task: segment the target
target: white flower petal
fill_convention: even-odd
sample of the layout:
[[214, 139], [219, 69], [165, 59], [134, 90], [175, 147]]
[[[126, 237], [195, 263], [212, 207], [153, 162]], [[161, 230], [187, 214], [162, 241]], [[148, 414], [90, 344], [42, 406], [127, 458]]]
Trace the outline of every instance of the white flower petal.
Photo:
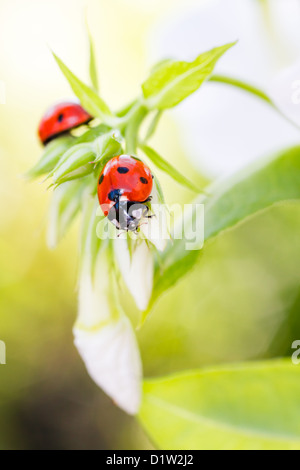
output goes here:
[[98, 262], [94, 280], [93, 281], [89, 270], [85, 268], [82, 272], [79, 285], [78, 308], [78, 317], [77, 322], [82, 324], [86, 327], [93, 327], [98, 324], [106, 321], [111, 318], [111, 313], [108, 295], [109, 289], [109, 278], [106, 260], [102, 263]]
[[145, 219], [141, 225], [141, 231], [146, 238], [153, 243], [153, 244], [159, 251], [163, 251], [166, 247], [167, 243], [170, 239], [169, 220], [167, 208], [164, 204], [160, 204], [157, 190], [156, 185], [153, 186], [152, 195], [151, 208], [153, 215], [150, 219]]
[[[193, 9], [187, 9], [166, 17], [156, 25], [150, 42], [151, 46], [149, 62], [153, 63], [167, 57], [192, 60], [202, 51], [238, 39], [238, 44], [225, 54], [216, 67], [216, 73], [237, 77], [265, 89], [279, 70], [287, 65], [285, 61], [292, 52], [292, 63], [296, 60], [296, 55], [300, 53], [299, 41], [292, 41], [292, 37], [299, 37], [300, 30], [295, 11], [299, 11], [299, 2], [282, 0], [268, 2], [278, 41], [278, 45], [271, 40], [258, 1], [248, 0], [212, 0]], [[298, 143], [298, 132], [269, 106], [243, 91], [215, 83], [205, 85], [202, 89], [171, 111], [179, 126], [183, 145], [186, 150], [186, 154], [198, 167], [200, 171], [212, 176], [224, 176], [234, 172], [263, 155], [274, 152], [280, 148]], [[291, 41], [287, 42], [285, 33], [288, 29]]]
[[270, 90], [270, 94], [274, 102], [281, 111], [291, 120], [300, 126], [300, 62], [298, 62], [292, 66], [285, 69], [277, 75], [272, 84]]
[[87, 330], [75, 326], [73, 331], [75, 339], [75, 344], [86, 366], [88, 372], [97, 385], [103, 389], [113, 400], [117, 405], [129, 414], [135, 414], [138, 412], [141, 400], [141, 389], [142, 369], [139, 351], [136, 339], [130, 322], [127, 317], [123, 316], [118, 320], [94, 330], [93, 329]]
[[123, 278], [138, 307], [142, 311], [146, 310], [148, 306], [151, 297], [153, 286], [154, 264], [153, 255], [145, 241], [132, 242], [137, 244], [133, 249], [131, 256], [128, 249], [127, 240], [120, 237], [114, 241], [114, 246], [116, 258]]
[[147, 239], [153, 243], [156, 248], [160, 251], [164, 251], [168, 242], [170, 239], [166, 209], [163, 205], [159, 204], [151, 204], [152, 208], [153, 216], [146, 221], [148, 222], [141, 224], [141, 230], [143, 234]]
[[108, 262], [103, 252], [97, 262], [94, 279], [92, 279], [88, 268], [89, 264], [84, 266], [79, 285], [79, 309], [78, 318], [73, 330], [75, 339], [75, 344], [82, 358], [91, 377], [114, 401], [120, 407], [130, 414], [137, 413], [141, 398], [141, 390], [142, 368], [139, 350], [134, 332], [130, 322], [123, 312], [118, 308], [114, 300], [109, 298], [111, 290]]

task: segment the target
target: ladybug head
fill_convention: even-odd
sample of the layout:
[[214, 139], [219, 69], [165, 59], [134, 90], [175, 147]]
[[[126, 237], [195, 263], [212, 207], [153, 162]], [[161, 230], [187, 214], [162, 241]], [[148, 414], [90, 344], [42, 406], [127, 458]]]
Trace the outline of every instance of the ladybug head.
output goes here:
[[110, 210], [108, 214], [108, 219], [115, 225], [118, 230], [122, 230], [136, 232], [140, 225], [142, 219], [148, 214], [149, 208], [147, 204], [150, 200], [150, 198], [143, 202], [127, 201], [129, 200], [117, 201], [116, 203]]

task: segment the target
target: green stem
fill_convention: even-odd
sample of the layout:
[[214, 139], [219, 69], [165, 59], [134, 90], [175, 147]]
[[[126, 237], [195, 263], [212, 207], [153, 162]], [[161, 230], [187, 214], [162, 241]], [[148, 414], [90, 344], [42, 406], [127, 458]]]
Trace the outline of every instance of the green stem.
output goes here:
[[139, 128], [142, 122], [146, 116], [148, 112], [147, 108], [145, 108], [140, 102], [139, 105], [131, 115], [126, 126], [125, 130], [126, 152], [130, 154], [136, 154], [138, 142], [138, 134]]
[[284, 118], [288, 122], [292, 125], [299, 131], [300, 127], [283, 113], [280, 110], [266, 93], [260, 89], [250, 84], [234, 78], [226, 76], [218, 75], [214, 75], [208, 80], [212, 82], [220, 83], [238, 88], [243, 90], [253, 95], [262, 100], [270, 106]]
[[118, 110], [115, 114], [120, 118], [124, 118], [136, 104], [138, 100], [134, 100], [122, 108]]
[[132, 121], [134, 120], [141, 110], [141, 109], [145, 109], [145, 108], [141, 100], [136, 100], [136, 101], [132, 103], [132, 105], [128, 107], [127, 112], [122, 117], [118, 117], [117, 119], [117, 123], [116, 127], [118, 127], [122, 132], [126, 126]]
[[159, 111], [156, 111], [154, 116], [151, 122], [144, 140], [145, 140], [146, 143], [153, 135], [154, 134], [160, 119], [162, 115], [162, 110], [157, 110]]
[[140, 99], [133, 101], [133, 102], [117, 112], [116, 115], [110, 118], [105, 121], [105, 124], [109, 125], [112, 128], [119, 129], [122, 133], [126, 127], [135, 116], [140, 110], [142, 108], [144, 108], [144, 106], [141, 99]]
[[213, 75], [208, 81], [221, 83], [236, 87], [255, 95], [259, 98], [265, 101], [270, 105], [274, 107], [276, 107], [275, 106], [270, 97], [265, 93], [263, 91], [252, 85], [231, 77], [219, 75]]

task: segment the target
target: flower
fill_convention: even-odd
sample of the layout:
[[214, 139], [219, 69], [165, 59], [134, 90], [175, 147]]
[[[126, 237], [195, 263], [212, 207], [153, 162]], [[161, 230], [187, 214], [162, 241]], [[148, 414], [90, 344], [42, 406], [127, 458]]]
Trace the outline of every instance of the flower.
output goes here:
[[83, 268], [79, 286], [79, 311], [78, 318], [73, 330], [75, 345], [84, 362], [89, 374], [96, 384], [106, 392], [120, 408], [132, 415], [138, 412], [141, 400], [141, 390], [142, 368], [139, 350], [134, 332], [129, 320], [120, 308], [112, 295], [111, 280], [108, 263], [103, 252], [98, 258], [94, 280], [91, 276], [90, 271], [85, 265]]
[[154, 264], [154, 259], [152, 251], [144, 240], [133, 240], [132, 254], [130, 252], [128, 246], [128, 242], [126, 238], [120, 237], [114, 240], [114, 249], [117, 262], [124, 281], [133, 297], [139, 310], [144, 311], [147, 309], [151, 297], [153, 286]]
[[[158, 251], [164, 251], [170, 238], [167, 214], [167, 209], [165, 205], [161, 203], [155, 183], [151, 195], [151, 209], [149, 218], [143, 218], [140, 228], [140, 233], [136, 235], [132, 234], [121, 233], [114, 241], [114, 249], [116, 260], [125, 283], [133, 297], [139, 310], [144, 311], [147, 309], [152, 294], [154, 270], [154, 251], [149, 245], [148, 240]], [[134, 238], [129, 242], [131, 249], [129, 250], [128, 237]]]
[[300, 127], [300, 61], [281, 71], [275, 78], [270, 88], [270, 94], [279, 110], [293, 122]]
[[[205, 50], [238, 39], [238, 44], [224, 56], [216, 68], [216, 74], [232, 76], [254, 84], [266, 90], [279, 72], [299, 59], [300, 49], [299, 44], [300, 34], [299, 21], [300, 5], [297, 0], [258, 1], [250, 0], [212, 0], [189, 8], [184, 5], [180, 11], [167, 16], [156, 24], [151, 42], [150, 57], [151, 63], [169, 57], [190, 60], [199, 53], [199, 49]], [[199, 169], [212, 177], [232, 173], [254, 160], [281, 147], [298, 144], [299, 132], [277, 114], [271, 107], [243, 91], [217, 83], [210, 83], [171, 112], [179, 125], [187, 155], [197, 165]]]
[[145, 221], [141, 226], [141, 231], [144, 236], [155, 246], [158, 251], [164, 251], [168, 242], [170, 239], [169, 223], [168, 214], [168, 210], [165, 204], [162, 204], [159, 200], [158, 192], [155, 184], [152, 191], [151, 212], [152, 216]]

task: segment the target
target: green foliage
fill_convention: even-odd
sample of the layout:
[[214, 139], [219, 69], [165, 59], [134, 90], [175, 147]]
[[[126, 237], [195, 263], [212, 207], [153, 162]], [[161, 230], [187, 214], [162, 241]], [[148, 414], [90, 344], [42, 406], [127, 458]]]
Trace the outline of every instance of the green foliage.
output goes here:
[[68, 81], [74, 93], [78, 98], [83, 106], [92, 116], [97, 117], [103, 121], [108, 121], [112, 114], [105, 102], [100, 98], [98, 94], [85, 84], [71, 72], [69, 68], [53, 53], [55, 59], [62, 72]]
[[49, 248], [55, 248], [64, 236], [82, 207], [82, 200], [83, 194], [86, 189], [86, 181], [82, 180], [78, 180], [69, 182], [56, 189], [53, 196], [50, 209], [48, 234], [47, 235]]
[[162, 111], [161, 110], [157, 110], [159, 111], [156, 111], [150, 123], [150, 125], [147, 131], [147, 133], [145, 137], [145, 141], [148, 141], [154, 134], [159, 123], [160, 119], [162, 115]]
[[153, 149], [148, 146], [140, 144], [140, 147], [148, 158], [149, 158], [154, 165], [162, 171], [166, 173], [171, 177], [177, 182], [188, 189], [194, 192], [203, 192], [186, 178], [177, 170], [162, 157]]
[[64, 136], [56, 139], [52, 141], [47, 145], [43, 154], [41, 158], [35, 166], [28, 172], [26, 176], [30, 178], [35, 178], [51, 172], [55, 167], [67, 149], [71, 147], [75, 143], [75, 139], [71, 136]]
[[[282, 310], [282, 321], [289, 317], [293, 319], [293, 325], [298, 325], [296, 318], [299, 305], [299, 275], [295, 266], [290, 266], [291, 257], [299, 258], [294, 236], [298, 233], [300, 198], [300, 147], [294, 147], [246, 169], [235, 177], [211, 186], [206, 194], [195, 198], [195, 207], [185, 219], [177, 221], [179, 227], [192, 223], [197, 204], [203, 204], [205, 209], [204, 250], [187, 251], [186, 243], [190, 240], [175, 238], [156, 259], [153, 295], [145, 318], [158, 299], [194, 268], [198, 270], [197, 284], [184, 284], [184, 301], [174, 298], [175, 313], [168, 327], [175, 330], [176, 337], [192, 323], [192, 315], [197, 316], [193, 333], [201, 337], [201, 323], [206, 311], [215, 316], [220, 309], [226, 313], [234, 311], [231, 303], [239, 295], [234, 292], [241, 276], [239, 261], [235, 260], [235, 268], [228, 269], [222, 281], [224, 288], [207, 300], [204, 294], [217, 287], [218, 273], [212, 268], [213, 252], [227, 253], [230, 258], [241, 242], [243, 227], [259, 227], [267, 234], [267, 241], [258, 240], [251, 260], [260, 258], [262, 263], [271, 264], [273, 252], [267, 242], [272, 239], [278, 247], [276, 253], [281, 262], [282, 277], [278, 280], [279, 267], [272, 264], [272, 294], [276, 289]], [[107, 249], [113, 263], [110, 243], [104, 243], [97, 235], [97, 230], [104, 230], [108, 222], [104, 216], [101, 226], [96, 193], [99, 174], [109, 160], [125, 151], [139, 158], [138, 149], [142, 150], [153, 164], [187, 189], [199, 193], [200, 189], [147, 144], [156, 129], [163, 111], [177, 105], [197, 90], [207, 80], [220, 82], [243, 89], [275, 108], [272, 102], [264, 92], [237, 80], [212, 75], [216, 63], [235, 43], [228, 44], [204, 53], [191, 62], [164, 60], [154, 67], [149, 78], [142, 85], [143, 94], [114, 115], [98, 93], [98, 81], [93, 42], [89, 33], [90, 62], [89, 67], [91, 86], [84, 85], [54, 53], [55, 60], [84, 108], [102, 123], [92, 128], [85, 128], [79, 137], [67, 136], [59, 138], [47, 145], [43, 157], [27, 175], [34, 177], [46, 174], [58, 188], [54, 191], [48, 236], [49, 246], [56, 246], [78, 214], [82, 212], [81, 260], [94, 274], [95, 262], [101, 249]], [[300, 390], [300, 377], [296, 368], [284, 361], [215, 368], [211, 370], [196, 371], [144, 382], [144, 399], [139, 419], [157, 447], [168, 449], [300, 449], [300, 408], [297, 400]], [[253, 282], [240, 294], [246, 299], [238, 305], [249, 314], [250, 331], [258, 331], [253, 325], [261, 321], [262, 311], [266, 310], [265, 297], [267, 289], [254, 269]], [[143, 140], [139, 136], [141, 124], [150, 113], [154, 116]], [[164, 202], [163, 190], [156, 176], [154, 180], [160, 204]], [[184, 311], [184, 322], [178, 321], [177, 311], [181, 306]], [[188, 297], [197, 299], [188, 310], [186, 306]], [[295, 248], [292, 253], [286, 254], [290, 242]], [[228, 312], [223, 304], [229, 295]], [[165, 332], [156, 341], [164, 342]], [[234, 349], [231, 360], [239, 357]], [[129, 250], [131, 254], [133, 242], [129, 239]], [[251, 311], [251, 298], [256, 311]], [[222, 262], [221, 257], [218, 261], [218, 272]], [[255, 303], [255, 293], [261, 304]]]
[[95, 152], [91, 144], [86, 143], [74, 146], [65, 153], [57, 165], [53, 170], [53, 182], [56, 184], [61, 184], [72, 179], [76, 179], [89, 174], [93, 172], [93, 167], [92, 163], [95, 157]]
[[[214, 184], [209, 191], [210, 195], [198, 197], [194, 202], [205, 206], [205, 242], [227, 230], [231, 229], [255, 214], [275, 204], [300, 199], [300, 147], [295, 147], [281, 153], [266, 161], [262, 161], [244, 170], [236, 176], [220, 184]], [[174, 240], [173, 244], [166, 249], [162, 256], [163, 272], [161, 269], [161, 265], [157, 267], [156, 272], [152, 303], [167, 289], [171, 287], [195, 265], [201, 253], [194, 251], [186, 251], [186, 239]]]
[[[142, 86], [144, 99], [135, 100], [114, 116], [101, 97], [97, 94], [98, 82], [94, 51], [92, 39], [89, 33], [90, 59], [90, 76], [93, 89], [85, 84], [71, 72], [69, 68], [53, 53], [55, 60], [84, 108], [94, 117], [99, 118], [102, 122], [102, 126], [97, 137], [97, 128], [85, 132], [74, 145], [78, 145], [94, 141], [96, 145], [96, 163], [103, 162], [116, 155], [122, 150], [121, 144], [124, 137], [126, 152], [135, 155], [139, 144], [139, 129], [143, 120], [152, 109], [157, 110], [148, 130], [143, 147], [144, 152], [161, 170], [166, 172], [178, 182], [193, 191], [199, 192], [198, 188], [175, 169], [153, 150], [146, 145], [146, 141], [153, 135], [158, 124], [163, 109], [174, 106], [198, 89], [205, 80], [210, 76], [217, 61], [234, 43], [223, 46], [202, 54], [193, 62], [177, 62], [168, 60], [160, 63], [154, 70], [151, 76]], [[94, 171], [89, 164], [88, 147], [82, 146], [69, 154], [59, 155], [48, 171], [54, 176], [54, 184], [61, 184], [67, 181], [84, 177]], [[104, 128], [106, 129], [106, 137], [97, 138], [105, 133]]]
[[110, 131], [110, 127], [104, 124], [102, 124], [91, 128], [85, 132], [79, 137], [76, 138], [76, 144], [91, 142], [94, 142], [96, 138]]
[[87, 28], [89, 43], [89, 51], [90, 55], [89, 68], [89, 72], [90, 76], [91, 84], [93, 88], [96, 92], [99, 92], [99, 88], [98, 79], [97, 69], [95, 57], [94, 46], [93, 40], [89, 30], [88, 25], [87, 24]]
[[146, 106], [151, 109], [167, 109], [175, 106], [197, 90], [202, 84], [212, 73], [217, 62], [227, 50], [231, 48], [236, 43], [232, 43], [214, 49], [199, 56], [192, 62], [176, 61], [167, 60], [163, 62], [157, 67], [149, 78], [143, 83], [142, 88]]
[[192, 270], [175, 285], [157, 299], [151, 315], [145, 323], [139, 333], [146, 377], [171, 374], [175, 372], [234, 362], [256, 361], [285, 356], [290, 359], [292, 354], [291, 345], [295, 338], [300, 338], [299, 298], [300, 274], [299, 270], [300, 258], [299, 234], [300, 230], [300, 201], [289, 201], [277, 204], [257, 213], [206, 243]]
[[108, 158], [110, 159], [122, 153], [122, 138], [117, 132], [111, 131], [99, 137], [95, 140], [94, 145], [96, 156], [94, 163], [102, 162], [100, 161]]
[[231, 366], [195, 372], [189, 372], [165, 378], [146, 381], [144, 385], [144, 400], [139, 417], [143, 426], [158, 448], [171, 450], [175, 449], [226, 450], [280, 450], [300, 449], [300, 406], [298, 398], [300, 391], [300, 374], [298, 369], [286, 360], [236, 366]]

